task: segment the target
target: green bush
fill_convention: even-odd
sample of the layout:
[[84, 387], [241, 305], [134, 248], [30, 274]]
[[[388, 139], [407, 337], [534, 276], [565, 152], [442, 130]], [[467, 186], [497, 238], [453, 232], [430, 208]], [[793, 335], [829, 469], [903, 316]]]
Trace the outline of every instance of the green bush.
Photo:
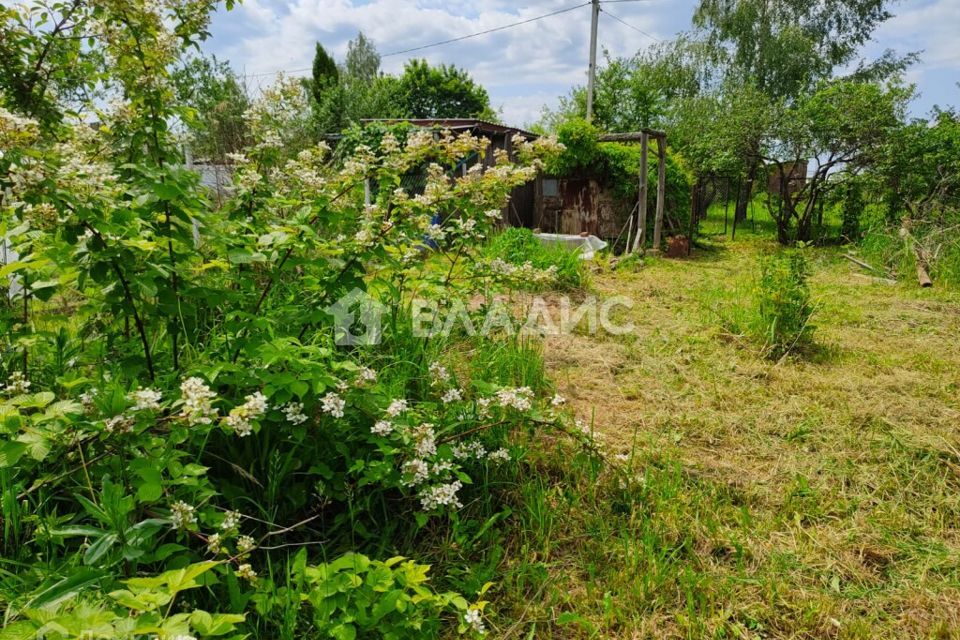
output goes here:
[[545, 244], [538, 240], [530, 229], [510, 227], [506, 229], [492, 238], [486, 249], [488, 258], [497, 259], [518, 267], [528, 264], [537, 270], [549, 272], [553, 275], [548, 284], [534, 280], [528, 280], [525, 286], [529, 289], [538, 290], [550, 286], [567, 291], [585, 288], [587, 281], [587, 272], [579, 253], [557, 244]]
[[[621, 199], [632, 204], [636, 201], [638, 193], [638, 179], [641, 157], [641, 147], [639, 143], [623, 143], [599, 142], [600, 130], [581, 119], [572, 119], [558, 127], [557, 138], [565, 147], [564, 151], [546, 164], [546, 173], [561, 177], [581, 173], [598, 177]], [[665, 174], [665, 212], [680, 224], [681, 228], [687, 228], [692, 179], [681, 158], [673, 149], [668, 149]], [[648, 212], [655, 212], [658, 178], [657, 143], [651, 139], [648, 154]], [[653, 233], [654, 215], [648, 215], [648, 237]]]
[[799, 346], [810, 342], [815, 328], [809, 323], [814, 312], [807, 283], [808, 266], [805, 258], [799, 250], [789, 250], [761, 257], [759, 280], [756, 295], [756, 318], [755, 333], [765, 339], [765, 351], [772, 357], [778, 358]]

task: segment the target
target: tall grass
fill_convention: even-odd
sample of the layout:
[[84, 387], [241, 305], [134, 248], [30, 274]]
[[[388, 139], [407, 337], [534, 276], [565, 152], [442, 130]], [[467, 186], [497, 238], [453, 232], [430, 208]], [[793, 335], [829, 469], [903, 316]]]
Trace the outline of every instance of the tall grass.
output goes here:
[[552, 286], [557, 289], [567, 291], [586, 288], [588, 278], [587, 272], [579, 253], [558, 244], [544, 244], [537, 239], [529, 229], [510, 227], [493, 237], [486, 248], [485, 254], [491, 258], [499, 258], [511, 264], [522, 265], [528, 262], [535, 268], [543, 270], [555, 268], [557, 276], [551, 286], [532, 282], [528, 284], [529, 289], [537, 290]]

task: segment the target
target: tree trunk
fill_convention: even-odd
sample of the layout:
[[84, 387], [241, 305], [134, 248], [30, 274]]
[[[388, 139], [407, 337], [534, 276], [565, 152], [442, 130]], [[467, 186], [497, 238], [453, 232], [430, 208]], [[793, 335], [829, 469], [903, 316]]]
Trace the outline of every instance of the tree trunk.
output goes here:
[[741, 183], [740, 192], [737, 205], [734, 216], [738, 222], [742, 222], [747, 219], [748, 207], [753, 195], [753, 184], [757, 174], [759, 163], [755, 162], [750, 166], [746, 180]]

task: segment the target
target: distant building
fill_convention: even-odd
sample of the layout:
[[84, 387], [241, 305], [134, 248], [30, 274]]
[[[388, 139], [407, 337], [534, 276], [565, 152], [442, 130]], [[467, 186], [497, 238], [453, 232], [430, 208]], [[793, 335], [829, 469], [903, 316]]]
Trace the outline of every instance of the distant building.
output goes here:
[[775, 194], [780, 194], [783, 179], [787, 181], [787, 189], [789, 193], [794, 193], [800, 190], [806, 184], [809, 160], [802, 160], [800, 161], [783, 163], [782, 178], [780, 168], [775, 164], [771, 164], [767, 165], [768, 175], [768, 183], [767, 188], [770, 193]]

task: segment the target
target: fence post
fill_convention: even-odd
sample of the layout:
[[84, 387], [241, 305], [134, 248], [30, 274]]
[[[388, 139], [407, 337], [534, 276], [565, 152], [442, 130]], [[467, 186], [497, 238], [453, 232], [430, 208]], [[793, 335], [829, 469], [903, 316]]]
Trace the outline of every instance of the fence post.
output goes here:
[[654, 232], [653, 239], [653, 248], [654, 252], [660, 252], [663, 217], [664, 216], [665, 196], [666, 147], [665, 136], [657, 136], [657, 142], [658, 148], [657, 152], [658, 156], [658, 178], [656, 208]]
[[647, 209], [648, 173], [648, 141], [649, 135], [645, 132], [641, 132], [641, 151], [639, 179], [638, 219], [637, 234], [635, 237], [634, 250], [644, 251], [646, 242], [646, 219]]

